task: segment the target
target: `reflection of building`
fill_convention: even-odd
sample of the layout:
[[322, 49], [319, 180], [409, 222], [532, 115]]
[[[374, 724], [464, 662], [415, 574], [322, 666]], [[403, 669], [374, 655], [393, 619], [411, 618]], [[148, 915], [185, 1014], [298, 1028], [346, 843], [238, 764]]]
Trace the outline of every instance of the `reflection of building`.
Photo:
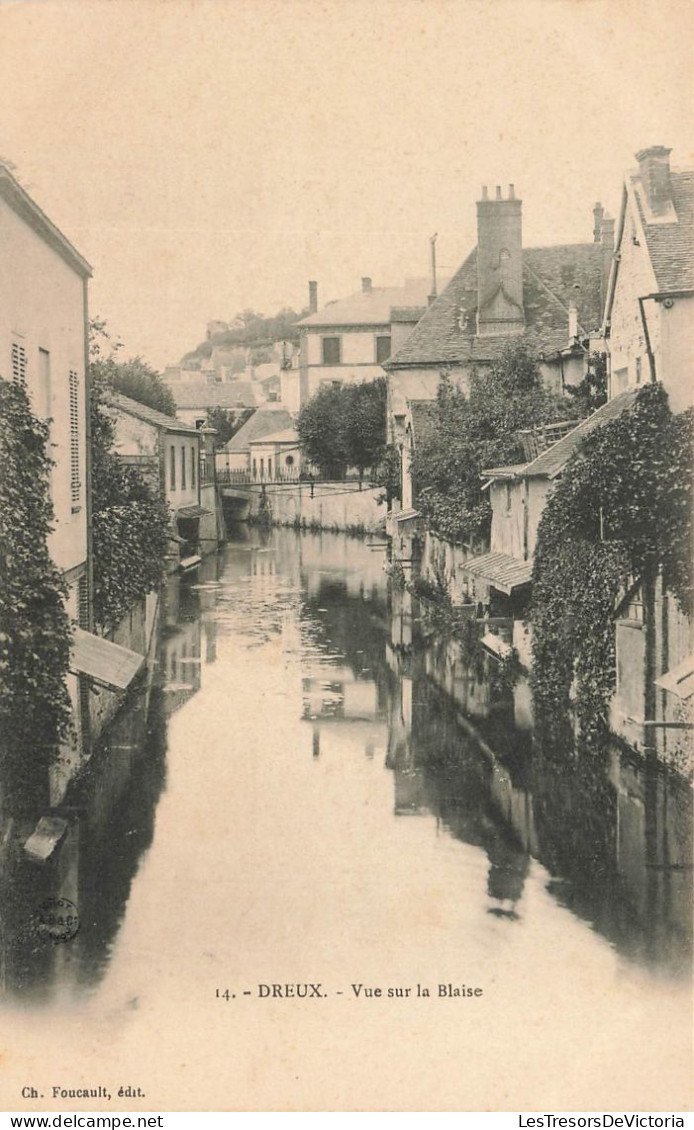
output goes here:
[[160, 645], [160, 663], [163, 680], [163, 689], [166, 715], [170, 716], [189, 700], [201, 687], [202, 646], [200, 612], [197, 591], [191, 591], [190, 587], [177, 576], [169, 580], [164, 601], [166, 612], [165, 624]]

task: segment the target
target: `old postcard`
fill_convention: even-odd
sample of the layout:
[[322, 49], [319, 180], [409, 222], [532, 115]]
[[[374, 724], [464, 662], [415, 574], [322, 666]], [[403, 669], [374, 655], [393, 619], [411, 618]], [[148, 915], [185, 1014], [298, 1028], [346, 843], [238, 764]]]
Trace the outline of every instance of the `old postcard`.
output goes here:
[[5, 1112], [307, 1111], [689, 1111], [692, 1103], [692, 731], [691, 450], [694, 343], [694, 154], [691, 131], [693, 13], [683, 0], [284, 0], [14, 0], [0, 4], [0, 522], [3, 566], [0, 584], [0, 1098]]

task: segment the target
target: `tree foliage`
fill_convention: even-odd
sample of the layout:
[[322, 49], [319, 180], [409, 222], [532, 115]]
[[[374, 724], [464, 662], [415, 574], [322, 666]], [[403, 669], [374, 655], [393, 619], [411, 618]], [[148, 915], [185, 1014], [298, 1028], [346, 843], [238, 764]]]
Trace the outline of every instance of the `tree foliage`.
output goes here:
[[467, 396], [444, 376], [441, 381], [435, 406], [430, 409], [431, 427], [418, 443], [412, 459], [412, 471], [418, 507], [427, 519], [433, 532], [451, 542], [469, 540], [486, 532], [491, 515], [488, 497], [481, 492], [481, 475], [485, 468], [521, 462], [524, 454], [518, 431], [572, 416], [575, 411], [565, 398], [555, 397], [542, 386], [537, 360], [523, 341], [510, 343], [489, 371], [473, 371]]
[[642, 389], [633, 408], [588, 436], [548, 500], [539, 526], [533, 577], [533, 671], [536, 700], [544, 711], [567, 705], [573, 684], [579, 718], [585, 727], [606, 719], [608, 705], [615, 688], [614, 609], [618, 594], [629, 578], [653, 578], [659, 568], [684, 611], [692, 611], [692, 442], [694, 435], [694, 411], [672, 416], [662, 385], [650, 384]]
[[64, 679], [68, 670], [71, 630], [65, 603], [67, 592], [61, 573], [49, 556], [48, 539], [54, 521], [49, 490], [51, 460], [47, 454], [48, 426], [33, 415], [24, 386], [0, 379], [0, 574], [0, 755], [3, 764], [16, 768], [21, 760], [28, 773], [46, 766], [71, 729], [71, 710]]
[[215, 448], [219, 449], [225, 445], [247, 421], [256, 409], [250, 408], [237, 410], [215, 407], [207, 409], [207, 426], [215, 429], [217, 433], [215, 440]]
[[385, 449], [386, 417], [386, 385], [384, 377], [356, 385], [322, 386], [301, 411], [297, 423], [297, 429], [304, 455], [328, 478], [342, 478], [349, 467], [355, 467], [362, 478], [366, 468], [375, 468], [381, 463]]
[[171, 416], [176, 416], [176, 403], [173, 395], [158, 372], [139, 357], [120, 362], [117, 358], [123, 344], [110, 336], [104, 321], [94, 319], [90, 324], [90, 360], [93, 379], [99, 383], [154, 409]]
[[210, 357], [214, 346], [230, 347], [251, 347], [251, 360], [254, 365], [272, 360], [272, 345], [283, 340], [298, 342], [298, 332], [295, 325], [308, 311], [297, 312], [290, 307], [283, 307], [276, 315], [267, 316], [250, 308], [240, 311], [229, 321], [229, 329], [215, 334], [184, 355], [181, 361], [186, 363]]
[[165, 573], [165, 561], [170, 533], [170, 515], [165, 501], [136, 470], [123, 464], [113, 452], [114, 425], [107, 408], [112, 387], [100, 367], [92, 365], [91, 370], [91, 433], [94, 614], [96, 622], [103, 630], [114, 626], [137, 601], [162, 583]]

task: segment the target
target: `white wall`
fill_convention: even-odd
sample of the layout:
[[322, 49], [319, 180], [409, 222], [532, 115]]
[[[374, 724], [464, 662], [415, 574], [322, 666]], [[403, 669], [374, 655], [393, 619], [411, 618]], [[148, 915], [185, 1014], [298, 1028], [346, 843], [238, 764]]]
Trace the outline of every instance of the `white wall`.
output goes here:
[[[84, 280], [0, 199], [0, 376], [12, 380], [11, 362], [13, 341], [25, 350], [27, 359], [27, 385], [33, 409], [40, 418], [52, 417], [49, 452], [55, 463], [51, 476], [51, 492], [55, 515], [55, 528], [49, 539], [49, 549], [56, 564], [65, 572], [83, 563], [87, 555], [86, 473], [86, 434]], [[71, 484], [69, 373], [77, 373], [79, 497], [73, 502]]]

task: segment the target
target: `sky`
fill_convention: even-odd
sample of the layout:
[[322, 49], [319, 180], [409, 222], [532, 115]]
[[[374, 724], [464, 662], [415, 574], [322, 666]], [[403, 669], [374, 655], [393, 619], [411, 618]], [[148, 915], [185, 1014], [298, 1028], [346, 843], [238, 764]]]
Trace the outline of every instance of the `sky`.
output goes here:
[[319, 280], [319, 304], [357, 291], [364, 274], [386, 287], [429, 273], [429, 237], [437, 231], [440, 272], [451, 274], [476, 242], [475, 204], [482, 186], [513, 183], [522, 202], [525, 246], [592, 240], [592, 206], [599, 199], [616, 215], [623, 176], [639, 148], [658, 143], [673, 147], [672, 165], [692, 165], [694, 142], [690, 124], [694, 90], [694, 6], [687, 0], [121, 0], [0, 0], [0, 156], [13, 162], [27, 190], [94, 267], [89, 306], [125, 344], [124, 355], [139, 355], [160, 369], [203, 340], [208, 319], [228, 320], [248, 306], [267, 314], [307, 304], [308, 279]]

